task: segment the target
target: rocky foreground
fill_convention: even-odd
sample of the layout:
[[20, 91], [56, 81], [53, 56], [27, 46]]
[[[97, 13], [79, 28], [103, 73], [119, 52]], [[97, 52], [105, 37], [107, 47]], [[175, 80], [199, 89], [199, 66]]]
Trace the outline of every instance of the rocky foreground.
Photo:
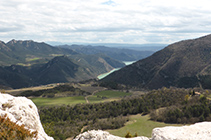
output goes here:
[[9, 117], [9, 119], [14, 122], [17, 122], [18, 125], [20, 125], [24, 124], [26, 128], [32, 131], [32, 132], [36, 130], [38, 133], [37, 137], [33, 139], [44, 140], [53, 140], [53, 138], [48, 136], [45, 132], [40, 121], [40, 116], [39, 118], [38, 110], [36, 106], [31, 100], [26, 98], [27, 97], [15, 97], [8, 94], [1, 94], [0, 92], [0, 114], [2, 118], [5, 114]]
[[[31, 100], [24, 97], [15, 97], [8, 94], [1, 94], [0, 92], [0, 115], [3, 117], [6, 113], [8, 118], [9, 117], [11, 121], [16, 122], [20, 125], [24, 124], [26, 128], [30, 129], [31, 131], [35, 131], [35, 129], [38, 133], [37, 137], [33, 139], [40, 140], [53, 140], [53, 138], [48, 136], [45, 132], [40, 121], [40, 119], [37, 108], [33, 102]], [[141, 137], [129, 138], [129, 140], [211, 140], [211, 122], [200, 122], [202, 123], [197, 123], [193, 125], [188, 126], [176, 127], [168, 126], [170, 127], [157, 128], [153, 129], [152, 136], [151, 138], [143, 137], [144, 136]], [[93, 130], [84, 133], [77, 136], [74, 140], [125, 140], [128, 138], [123, 138], [112, 135], [107, 132], [100, 130]]]
[[[168, 126], [170, 127], [157, 128], [153, 129], [152, 136], [152, 138], [142, 137], [129, 138], [129, 140], [211, 140], [211, 122], [204, 122], [200, 123], [197, 123], [193, 125], [187, 126], [178, 127]], [[92, 130], [79, 135], [73, 140], [125, 140], [128, 138], [123, 138], [115, 136], [112, 135], [107, 132], [99, 130], [98, 131]]]

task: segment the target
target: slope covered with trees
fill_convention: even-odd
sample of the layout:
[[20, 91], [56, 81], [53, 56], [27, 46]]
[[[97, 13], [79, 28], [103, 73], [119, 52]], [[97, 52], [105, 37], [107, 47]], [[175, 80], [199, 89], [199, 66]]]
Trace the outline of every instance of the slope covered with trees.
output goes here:
[[6, 65], [6, 66], [19, 63], [24, 64], [28, 64], [41, 63], [46, 62], [56, 56], [61, 55], [72, 55], [79, 54], [73, 51], [73, 50], [61, 48], [57, 48], [49, 45], [43, 42], [41, 43], [35, 42], [31, 40], [22, 41], [20, 40], [12, 40], [7, 43], [0, 41], [0, 48], [1, 52], [0, 53], [1, 55], [0, 64], [4, 66]]
[[86, 80], [96, 78], [99, 74], [107, 72], [117, 67], [122, 67], [125, 65], [119, 61], [113, 60], [105, 56], [101, 57], [102, 56], [75, 56], [74, 59], [70, 57], [64, 56], [57, 56], [52, 59], [46, 63], [42, 64], [38, 64], [30, 66], [12, 65], [10, 66], [0, 67], [0, 85], [9, 86], [7, 87], [17, 88], [33, 86], [55, 83], [62, 83], [69, 82]]
[[211, 54], [210, 56], [211, 50], [211, 34], [197, 39], [181, 41], [168, 46], [162, 50], [155, 53], [151, 56], [145, 59], [139, 61], [133, 64], [113, 73], [101, 81], [108, 82], [114, 82], [122, 84], [137, 86], [144, 88], [154, 89], [164, 87], [162, 86], [168, 87], [172, 86], [181, 87], [190, 87], [201, 86], [206, 88], [210, 83], [209, 78], [211, 74]]

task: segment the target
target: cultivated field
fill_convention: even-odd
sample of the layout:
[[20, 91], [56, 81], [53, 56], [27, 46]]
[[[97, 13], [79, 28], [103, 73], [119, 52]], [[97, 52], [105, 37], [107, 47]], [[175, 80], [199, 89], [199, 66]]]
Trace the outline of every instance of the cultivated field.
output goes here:
[[53, 98], [39, 98], [41, 97], [35, 98], [31, 98], [32, 101], [38, 106], [48, 106], [52, 105], [50, 106], [55, 105], [53, 106], [60, 105], [73, 105], [82, 103], [86, 103], [86, 102], [83, 96], [78, 96], [74, 97], [61, 97], [55, 98], [57, 97]]
[[73, 105], [87, 103], [95, 103], [111, 101], [117, 100], [122, 98], [122, 97], [131, 95], [131, 93], [127, 93], [118, 91], [107, 90], [105, 91], [98, 92], [93, 95], [89, 95], [88, 97], [81, 96], [65, 97], [60, 97], [48, 98], [44, 98], [40, 97], [32, 98], [31, 99], [37, 106], [41, 106], [58, 105]]
[[123, 97], [132, 95], [130, 94], [132, 93], [127, 93], [118, 91], [106, 90], [104, 91], [102, 91], [97, 93], [92, 96], [89, 96], [88, 99], [90, 103], [96, 103], [101, 102], [112, 101], [121, 99]]

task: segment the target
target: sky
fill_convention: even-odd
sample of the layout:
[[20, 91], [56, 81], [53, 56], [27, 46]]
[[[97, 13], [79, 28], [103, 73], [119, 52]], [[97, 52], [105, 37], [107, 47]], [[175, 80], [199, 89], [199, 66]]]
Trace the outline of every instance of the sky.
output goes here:
[[32, 40], [40, 42], [49, 42], [82, 43], [118, 43], [141, 44], [157, 44], [155, 43], [168, 44], [183, 40], [197, 38], [211, 33], [211, 0], [0, 0], [0, 40], [6, 42], [7, 42], [13, 39], [20, 40]]

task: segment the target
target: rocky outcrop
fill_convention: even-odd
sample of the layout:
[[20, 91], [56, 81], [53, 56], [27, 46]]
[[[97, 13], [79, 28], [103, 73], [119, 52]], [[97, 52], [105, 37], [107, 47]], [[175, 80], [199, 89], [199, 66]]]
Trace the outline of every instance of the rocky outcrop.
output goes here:
[[150, 140], [146, 137], [142, 137], [128, 138], [123, 138], [109, 134], [108, 132], [100, 130], [96, 131], [97, 130], [91, 130], [93, 131], [89, 131], [84, 133], [77, 136], [74, 140]]
[[200, 122], [202, 123], [197, 123], [193, 125], [188, 126], [176, 127], [170, 126], [161, 128], [157, 128], [153, 129], [152, 136], [151, 140], [210, 140], [211, 138], [211, 122]]
[[[129, 138], [129, 140], [131, 139], [132, 140], [210, 140], [211, 138], [211, 122], [203, 122], [201, 123], [197, 123], [193, 125], [187, 126], [176, 127], [170, 126], [161, 128], [157, 128], [153, 129], [152, 136], [152, 138], [142, 137]], [[101, 130], [95, 131], [96, 130], [92, 130], [79, 135], [73, 140], [126, 140], [126, 138], [123, 138], [115, 136], [112, 135], [107, 132]]]
[[26, 128], [32, 131], [37, 131], [38, 133], [37, 138], [34, 139], [43, 140], [53, 140], [53, 138], [48, 136], [45, 132], [40, 121], [40, 119], [36, 105], [30, 100], [24, 97], [15, 97], [8, 94], [4, 94], [0, 93], [0, 114], [2, 117], [6, 114], [9, 119], [14, 122], [17, 122], [18, 125], [20, 125], [24, 124]]

